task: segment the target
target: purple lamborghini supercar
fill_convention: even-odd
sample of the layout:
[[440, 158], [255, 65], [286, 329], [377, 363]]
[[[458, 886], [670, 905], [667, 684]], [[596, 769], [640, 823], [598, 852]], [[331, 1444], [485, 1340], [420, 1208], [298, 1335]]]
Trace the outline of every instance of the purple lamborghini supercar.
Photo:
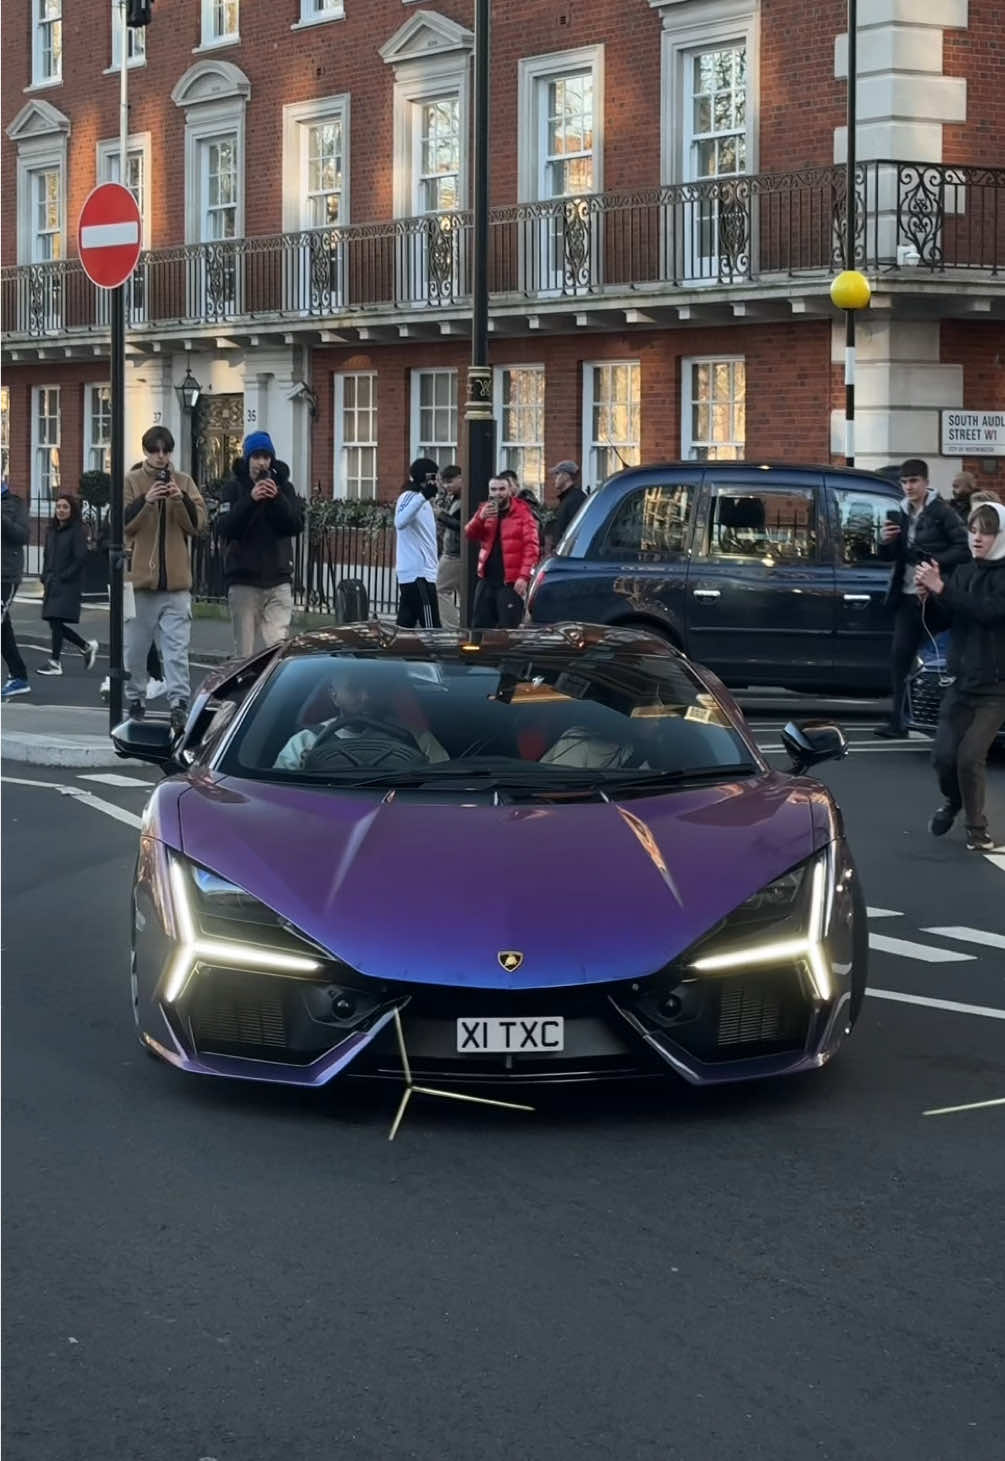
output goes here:
[[152, 795], [142, 830], [133, 897], [132, 992], [139, 1037], [151, 1052], [189, 1072], [319, 1087], [338, 1074], [401, 1077], [396, 1010], [415, 1077], [474, 1086], [674, 1074], [699, 1085], [806, 1070], [826, 1063], [854, 1024], [866, 987], [866, 933], [864, 901], [833, 796], [804, 771], [847, 750], [841, 731], [823, 723], [787, 727], [793, 775], [768, 768], [732, 698], [715, 678], [645, 631], [566, 624], [518, 631], [412, 632], [372, 624], [319, 631], [217, 671], [203, 684], [181, 738], [157, 721], [128, 722], [114, 733], [120, 753], [157, 763], [169, 774]]

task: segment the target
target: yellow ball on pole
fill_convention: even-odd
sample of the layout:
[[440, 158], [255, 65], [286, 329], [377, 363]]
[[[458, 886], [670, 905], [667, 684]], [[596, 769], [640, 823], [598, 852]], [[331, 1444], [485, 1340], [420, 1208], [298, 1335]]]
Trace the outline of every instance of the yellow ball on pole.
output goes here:
[[870, 286], [864, 275], [856, 270], [846, 270], [837, 275], [830, 286], [830, 297], [836, 307], [843, 310], [859, 310], [868, 306], [871, 296]]

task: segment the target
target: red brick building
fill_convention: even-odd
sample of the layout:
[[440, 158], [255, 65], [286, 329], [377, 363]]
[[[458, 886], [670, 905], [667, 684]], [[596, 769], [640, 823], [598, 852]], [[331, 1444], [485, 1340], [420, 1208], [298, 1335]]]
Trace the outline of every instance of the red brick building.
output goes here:
[[[592, 484], [624, 461], [686, 456], [841, 459], [843, 326], [830, 305], [827, 286], [842, 261], [846, 0], [495, 0], [492, 38], [491, 325], [499, 456], [539, 489], [552, 462], [574, 456]], [[469, 340], [472, 3], [457, 0], [157, 0], [150, 30], [130, 34], [128, 182], [142, 207], [145, 251], [129, 293], [127, 452], [153, 420], [168, 423], [203, 481], [220, 474], [245, 430], [267, 426], [301, 487], [366, 498], [394, 493], [411, 456], [461, 457]], [[874, 285], [871, 309], [860, 319], [858, 463], [877, 466], [919, 452], [943, 487], [963, 459], [941, 453], [940, 410], [1005, 410], [1005, 72], [1003, 0], [859, 0], [859, 264]], [[76, 263], [76, 216], [94, 182], [119, 176], [117, 0], [8, 0], [3, 31], [3, 470], [43, 515], [54, 487], [108, 461], [107, 306]], [[195, 413], [184, 413], [176, 389], [188, 369], [203, 387]], [[972, 463], [1005, 489], [1005, 465], [992, 455]]]

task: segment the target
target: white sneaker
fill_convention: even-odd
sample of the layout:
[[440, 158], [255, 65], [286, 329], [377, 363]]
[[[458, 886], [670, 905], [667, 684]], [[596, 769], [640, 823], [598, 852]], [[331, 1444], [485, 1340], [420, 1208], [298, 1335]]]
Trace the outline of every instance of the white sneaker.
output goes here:
[[38, 669], [36, 673], [41, 676], [62, 676], [63, 672], [60, 662], [50, 659], [45, 666]]
[[87, 647], [83, 654], [85, 662], [85, 669], [91, 670], [95, 663], [100, 646], [98, 640], [91, 640], [87, 642]]
[[165, 692], [166, 687], [165, 682], [160, 680], [149, 679], [146, 690], [146, 698], [147, 702], [160, 698]]

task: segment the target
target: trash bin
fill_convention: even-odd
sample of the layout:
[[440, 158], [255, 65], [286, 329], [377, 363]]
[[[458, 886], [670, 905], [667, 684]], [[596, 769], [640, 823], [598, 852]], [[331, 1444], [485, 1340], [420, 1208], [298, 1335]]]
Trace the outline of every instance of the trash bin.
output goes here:
[[360, 579], [342, 579], [336, 588], [335, 618], [339, 625], [366, 622], [369, 617], [369, 606], [367, 588]]

